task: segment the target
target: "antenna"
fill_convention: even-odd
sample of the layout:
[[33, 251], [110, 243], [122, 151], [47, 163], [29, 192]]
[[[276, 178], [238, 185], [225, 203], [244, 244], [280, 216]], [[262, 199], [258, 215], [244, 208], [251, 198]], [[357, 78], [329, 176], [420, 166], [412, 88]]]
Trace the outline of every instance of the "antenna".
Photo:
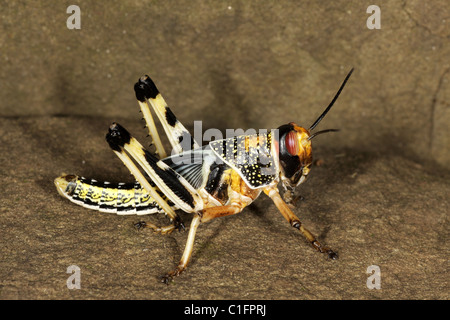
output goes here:
[[336, 132], [340, 130], [338, 129], [325, 129], [327, 130], [322, 130], [315, 133], [310, 136], [307, 140], [310, 140], [318, 135], [322, 134], [323, 133], [332, 132]]
[[309, 131], [313, 130], [325, 116], [331, 108], [339, 96], [345, 85], [352, 73], [354, 69], [352, 68], [351, 70], [346, 77], [338, 91], [331, 102], [325, 110], [314, 123], [313, 123], [309, 129]]

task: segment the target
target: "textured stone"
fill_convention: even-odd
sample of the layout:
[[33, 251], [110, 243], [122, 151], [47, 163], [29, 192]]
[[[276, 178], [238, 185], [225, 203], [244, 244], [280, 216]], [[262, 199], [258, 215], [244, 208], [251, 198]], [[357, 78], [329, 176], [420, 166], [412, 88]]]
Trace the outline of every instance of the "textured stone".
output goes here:
[[[368, 30], [366, 8], [373, 3], [365, 1], [192, 1], [75, 1], [81, 9], [81, 30], [68, 30], [66, 24], [68, 2], [2, 0], [0, 7], [0, 127], [2, 138], [0, 157], [0, 257], [0, 299], [448, 299], [448, 255], [449, 165], [449, 80], [448, 1], [390, 1], [381, 3], [381, 30]], [[307, 127], [323, 112], [352, 66], [355, 71], [338, 101], [317, 129], [338, 128], [342, 131], [313, 139], [314, 159], [320, 160], [300, 192], [304, 199], [295, 210], [308, 228], [341, 255], [338, 261], [329, 261], [315, 251], [286, 222], [268, 198], [263, 196], [239, 215], [216, 220], [199, 227], [192, 263], [186, 272], [167, 288], [157, 278], [175, 266], [183, 249], [188, 232], [163, 236], [133, 230], [132, 224], [142, 219], [162, 224], [166, 222], [162, 216], [122, 217], [94, 212], [76, 206], [58, 196], [52, 180], [64, 171], [102, 180], [125, 181], [133, 180], [103, 139], [112, 120], [120, 123], [147, 145], [132, 86], [142, 74], [150, 74], [178, 119], [191, 129], [194, 120], [203, 120], [203, 129], [274, 128], [291, 121]], [[80, 266], [82, 274], [82, 290], [68, 290], [66, 268], [73, 264]], [[368, 290], [366, 269], [371, 265], [381, 266], [381, 290]], [[181, 214], [187, 226], [191, 217]]]

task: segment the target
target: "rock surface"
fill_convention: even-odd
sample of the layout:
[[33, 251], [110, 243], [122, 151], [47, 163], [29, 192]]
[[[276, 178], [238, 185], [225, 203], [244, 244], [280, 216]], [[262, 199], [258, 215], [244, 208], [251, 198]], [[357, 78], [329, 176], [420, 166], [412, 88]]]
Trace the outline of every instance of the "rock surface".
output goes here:
[[[1, 25], [0, 112], [1, 151], [0, 156], [0, 234], [0, 299], [449, 299], [448, 279], [449, 145], [449, 55], [448, 1], [394, 1], [381, 5], [381, 30], [366, 28], [368, 2], [333, 1], [324, 6], [322, 2], [190, 1], [111, 1], [105, 2], [79, 1], [82, 22], [80, 31], [66, 29], [67, 5], [6, 0], [0, 4]], [[132, 86], [141, 75], [150, 74], [176, 115], [192, 131], [194, 120], [202, 120], [203, 129], [275, 128], [292, 120], [307, 128], [327, 105], [352, 66], [356, 70], [334, 108], [320, 125], [320, 129], [338, 128], [342, 131], [317, 137], [313, 142], [316, 165], [299, 192], [304, 198], [294, 210], [311, 231], [340, 254], [340, 260], [330, 261], [313, 250], [296, 230], [290, 227], [265, 195], [239, 215], [219, 219], [200, 226], [190, 267], [168, 287], [159, 282], [159, 276], [175, 267], [183, 251], [188, 232], [162, 236], [133, 229], [133, 223], [142, 220], [165, 224], [163, 216], [138, 217], [103, 214], [76, 206], [57, 195], [52, 180], [62, 172], [111, 181], [133, 181], [130, 175], [103, 140], [110, 122], [119, 122], [147, 145]], [[81, 290], [69, 290], [66, 285], [68, 266], [77, 265], [81, 270]], [[381, 290], [366, 288], [367, 270], [372, 264], [381, 267]], [[186, 226], [192, 217], [182, 213]]]

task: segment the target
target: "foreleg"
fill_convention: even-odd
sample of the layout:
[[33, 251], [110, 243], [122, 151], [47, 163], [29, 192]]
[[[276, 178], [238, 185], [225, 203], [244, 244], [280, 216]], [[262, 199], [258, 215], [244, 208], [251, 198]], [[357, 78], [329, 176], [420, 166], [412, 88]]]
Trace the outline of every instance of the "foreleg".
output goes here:
[[321, 244], [311, 232], [304, 227], [300, 220], [291, 210], [288, 205], [284, 202], [279, 193], [277, 189], [273, 188], [268, 188], [263, 191], [274, 201], [274, 202], [280, 212], [289, 223], [293, 227], [299, 230], [311, 244], [316, 250], [322, 253], [326, 253], [330, 259], [337, 259], [338, 257], [337, 253], [336, 253], [328, 247]]

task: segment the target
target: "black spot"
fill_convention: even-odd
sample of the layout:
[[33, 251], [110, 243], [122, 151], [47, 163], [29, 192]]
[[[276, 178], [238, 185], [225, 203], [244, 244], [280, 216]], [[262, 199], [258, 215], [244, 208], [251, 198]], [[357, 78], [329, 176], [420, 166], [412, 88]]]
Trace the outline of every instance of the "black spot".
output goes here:
[[[184, 151], [190, 150], [194, 150], [196, 146], [195, 145], [195, 141], [191, 135], [187, 132], [183, 132], [183, 134], [179, 136], [178, 137], [178, 142]], [[187, 141], [185, 140], [185, 136], [188, 140]], [[186, 143], [182, 144], [184, 140]], [[187, 144], [190, 143], [189, 145]]]
[[171, 111], [169, 107], [167, 107], [165, 108], [166, 112], [166, 119], [169, 125], [172, 125], [170, 126], [174, 127], [177, 121], [177, 120], [175, 116], [172, 111]]
[[120, 125], [116, 123], [113, 123], [110, 127], [106, 136], [106, 140], [112, 149], [116, 151], [121, 151], [120, 147], [121, 147], [125, 146], [123, 145], [130, 142], [131, 137], [128, 131]]
[[144, 75], [146, 76], [141, 77], [138, 81], [134, 86], [136, 97], [139, 101], [144, 102], [146, 98], [147, 99], [153, 98], [154, 100], [159, 93], [159, 91], [154, 83], [148, 75]]
[[135, 94], [138, 101], [145, 102], [146, 99], [145, 94], [145, 89], [144, 85], [143, 85], [138, 82], [134, 86]]

